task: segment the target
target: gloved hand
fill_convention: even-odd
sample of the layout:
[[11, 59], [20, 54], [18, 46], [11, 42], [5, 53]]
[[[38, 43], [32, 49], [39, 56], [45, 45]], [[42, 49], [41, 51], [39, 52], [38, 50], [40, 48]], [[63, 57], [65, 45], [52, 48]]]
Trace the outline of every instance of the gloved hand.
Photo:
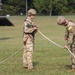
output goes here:
[[65, 40], [68, 40], [70, 38], [65, 38]]
[[38, 30], [38, 26], [34, 26], [33, 28], [35, 30], [31, 33], [34, 35]]
[[67, 49], [67, 46], [65, 45], [62, 47], [65, 49]]
[[34, 31], [37, 31], [38, 30], [38, 26], [34, 26]]

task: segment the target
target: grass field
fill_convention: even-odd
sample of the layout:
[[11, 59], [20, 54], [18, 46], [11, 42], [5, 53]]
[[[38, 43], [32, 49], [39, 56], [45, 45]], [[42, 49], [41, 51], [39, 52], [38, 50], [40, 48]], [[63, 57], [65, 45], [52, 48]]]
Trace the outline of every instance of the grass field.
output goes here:
[[[18, 53], [14, 56], [5, 62], [1, 64], [0, 65], [0, 75], [75, 75], [75, 73], [74, 72], [70, 72], [71, 66], [71, 64], [70, 55], [68, 51], [64, 49], [62, 49], [59, 47], [50, 42], [38, 33], [37, 32], [35, 39], [35, 48], [33, 56], [33, 62], [35, 69], [33, 70], [27, 70], [23, 69], [22, 60], [23, 49]], [[26, 16], [12, 16], [9, 18], [11, 22], [14, 22], [12, 23], [16, 26], [0, 26], [0, 62], [4, 60], [17, 51], [21, 48], [23, 47], [22, 38], [23, 31], [22, 27], [23, 29], [23, 24], [25, 17]], [[36, 16], [36, 18], [34, 20], [36, 25], [38, 25], [40, 31], [46, 36], [50, 39], [62, 46], [66, 44], [66, 41], [65, 43], [64, 38], [65, 28], [61, 26], [58, 26], [56, 22], [57, 16]], [[64, 16], [68, 19], [75, 20], [75, 16]]]

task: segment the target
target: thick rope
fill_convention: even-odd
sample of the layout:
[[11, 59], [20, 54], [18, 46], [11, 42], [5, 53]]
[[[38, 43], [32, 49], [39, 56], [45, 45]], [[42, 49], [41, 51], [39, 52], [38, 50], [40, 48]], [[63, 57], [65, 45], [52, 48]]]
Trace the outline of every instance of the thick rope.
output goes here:
[[[39, 33], [45, 38], [52, 43], [56, 45], [61, 48], [64, 48], [62, 46], [56, 43], [50, 39], [46, 37], [43, 33], [38, 30]], [[66, 48], [73, 57], [75, 58], [75, 56], [66, 45]]]
[[6, 59], [0, 62], [0, 64], [1, 64], [5, 62], [11, 58], [15, 55], [22, 50], [23, 47], [17, 51]]
[[[62, 46], [56, 43], [50, 39], [48, 38], [42, 33], [38, 30], [39, 33], [45, 38], [52, 43], [56, 45], [61, 48], [64, 48]], [[6, 59], [0, 62], [0, 64], [4, 63], [5, 62], [11, 58], [23, 49], [23, 47], [17, 51]], [[70, 51], [70, 49], [66, 46], [67, 49], [71, 55], [75, 58], [74, 54]]]

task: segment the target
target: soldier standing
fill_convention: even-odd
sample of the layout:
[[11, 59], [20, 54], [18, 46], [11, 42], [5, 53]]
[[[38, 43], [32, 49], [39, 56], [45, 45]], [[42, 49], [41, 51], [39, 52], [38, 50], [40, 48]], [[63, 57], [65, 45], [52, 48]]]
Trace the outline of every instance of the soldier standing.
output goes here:
[[[57, 24], [60, 25], [61, 25], [66, 27], [65, 38], [66, 42], [67, 40], [67, 45], [70, 45], [70, 49], [73, 54], [75, 55], [75, 23], [73, 21], [65, 19], [65, 17], [61, 16], [60, 15], [57, 19]], [[71, 57], [72, 63], [72, 71], [75, 71], [75, 59], [72, 55]]]
[[33, 20], [36, 14], [36, 10], [35, 9], [31, 9], [29, 10], [28, 11], [28, 17], [25, 19], [24, 24], [23, 31], [24, 29], [24, 34], [23, 39], [24, 47], [23, 60], [23, 67], [27, 69], [33, 69], [32, 57], [34, 45], [34, 41], [35, 33], [37, 32], [38, 28], [36, 25], [35, 26]]

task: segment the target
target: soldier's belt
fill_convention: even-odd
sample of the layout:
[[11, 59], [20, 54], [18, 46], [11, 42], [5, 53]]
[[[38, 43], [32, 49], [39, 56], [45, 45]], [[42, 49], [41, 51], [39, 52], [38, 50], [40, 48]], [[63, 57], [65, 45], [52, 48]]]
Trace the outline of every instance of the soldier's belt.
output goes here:
[[24, 32], [24, 34], [31, 34], [32, 36], [32, 33], [28, 33]]

